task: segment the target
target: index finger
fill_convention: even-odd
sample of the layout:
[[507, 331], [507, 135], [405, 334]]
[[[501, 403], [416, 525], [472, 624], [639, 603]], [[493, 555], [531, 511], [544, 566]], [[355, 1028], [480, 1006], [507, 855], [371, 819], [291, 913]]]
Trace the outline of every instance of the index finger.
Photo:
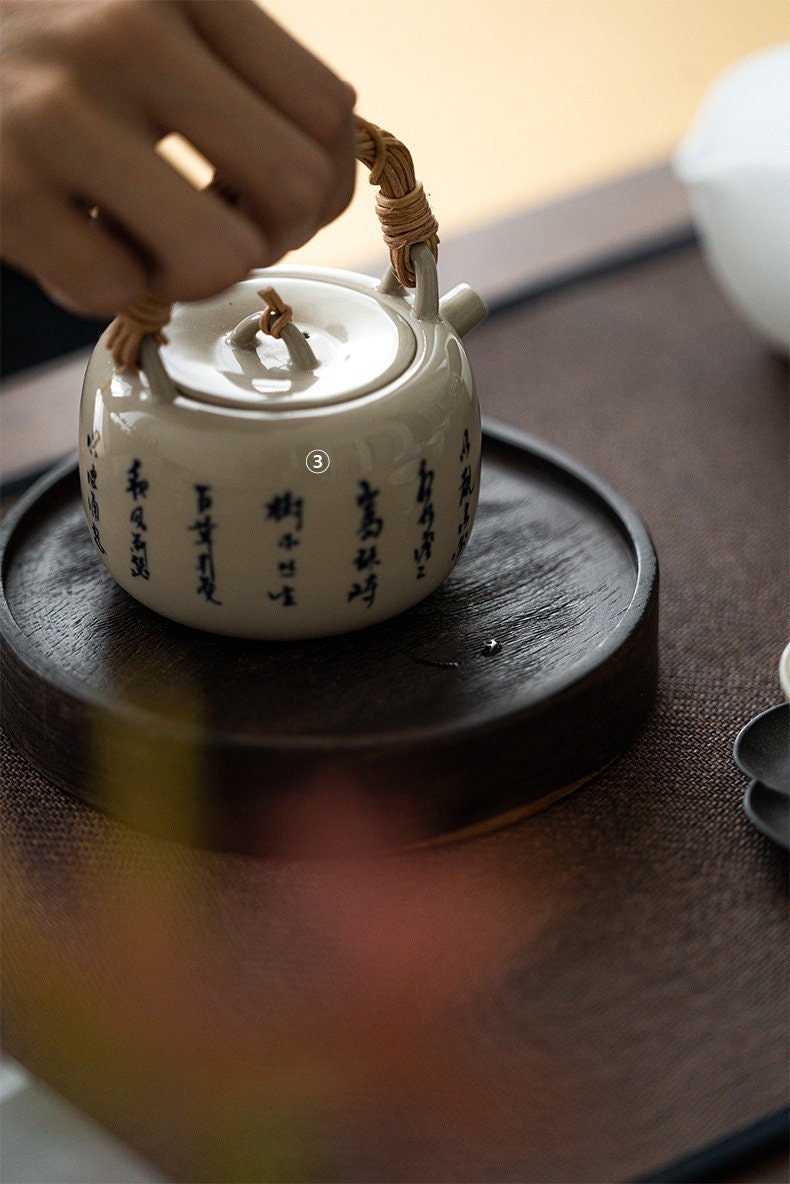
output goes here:
[[336, 172], [335, 182], [329, 188], [319, 221], [322, 225], [338, 216], [348, 203], [353, 192], [355, 173], [355, 126], [353, 112], [356, 96], [354, 89], [298, 42], [252, 0], [181, 0], [182, 11], [211, 53], [271, 111], [275, 112], [311, 141], [323, 149]]
[[251, 0], [181, 0], [189, 21], [217, 55], [259, 95], [288, 116], [299, 127], [322, 145], [330, 148], [336, 145], [338, 133], [348, 136], [352, 121], [344, 117], [339, 128], [337, 112], [351, 110], [356, 100], [354, 88], [343, 80], [296, 40]]

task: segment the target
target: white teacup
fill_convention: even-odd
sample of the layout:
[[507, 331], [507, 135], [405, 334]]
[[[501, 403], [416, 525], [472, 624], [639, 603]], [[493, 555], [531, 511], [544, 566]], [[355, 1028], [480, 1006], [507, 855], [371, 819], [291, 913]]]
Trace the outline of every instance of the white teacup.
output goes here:
[[790, 702], [790, 643], [788, 643], [781, 656], [779, 664], [779, 679], [782, 690], [786, 699]]
[[720, 76], [707, 93], [691, 128], [673, 157], [677, 173], [688, 188], [693, 214], [711, 268], [733, 303], [768, 342], [785, 354], [790, 352], [790, 42], [750, 56]]

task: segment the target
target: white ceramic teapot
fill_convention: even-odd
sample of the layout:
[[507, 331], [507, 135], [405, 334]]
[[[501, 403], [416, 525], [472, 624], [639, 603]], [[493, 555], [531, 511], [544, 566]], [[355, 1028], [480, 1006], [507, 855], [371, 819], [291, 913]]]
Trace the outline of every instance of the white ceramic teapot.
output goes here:
[[[119, 364], [111, 352], [112, 330], [102, 335], [86, 370], [80, 416], [80, 476], [85, 512], [96, 550], [118, 584], [146, 606], [184, 625], [245, 638], [292, 639], [344, 633], [384, 620], [419, 602], [442, 582], [460, 558], [472, 529], [480, 485], [481, 429], [475, 383], [460, 337], [486, 316], [484, 303], [465, 284], [439, 300], [434, 254], [420, 242], [405, 249], [414, 269], [415, 292], [403, 287], [391, 267], [382, 281], [354, 273], [297, 266], [263, 269], [214, 299], [174, 306], [162, 346], [150, 335], [142, 339], [139, 371]], [[281, 314], [287, 305], [293, 310], [290, 324]]]

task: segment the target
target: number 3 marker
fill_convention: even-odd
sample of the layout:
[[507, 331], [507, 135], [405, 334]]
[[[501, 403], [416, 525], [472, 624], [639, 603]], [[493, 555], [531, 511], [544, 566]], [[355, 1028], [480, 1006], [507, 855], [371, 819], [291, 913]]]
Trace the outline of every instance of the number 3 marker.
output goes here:
[[327, 453], [319, 449], [315, 449], [308, 453], [306, 457], [306, 467], [311, 472], [319, 474], [326, 472], [330, 465], [330, 459]]

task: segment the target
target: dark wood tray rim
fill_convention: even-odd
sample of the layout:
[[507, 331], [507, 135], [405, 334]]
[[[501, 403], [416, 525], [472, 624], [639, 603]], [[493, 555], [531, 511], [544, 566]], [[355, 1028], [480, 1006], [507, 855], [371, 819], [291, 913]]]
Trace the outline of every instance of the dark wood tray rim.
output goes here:
[[[572, 668], [541, 684], [540, 693], [520, 699], [510, 714], [499, 709], [439, 725], [411, 728], [380, 738], [385, 748], [395, 750], [452, 740], [456, 735], [484, 737], [487, 731], [499, 731], [503, 725], [540, 714], [563, 696], [574, 693], [638, 633], [645, 628], [651, 603], [658, 600], [658, 559], [646, 524], [629, 503], [607, 483], [575, 459], [546, 442], [495, 420], [483, 419], [484, 453], [487, 440], [512, 455], [516, 467], [526, 452], [531, 462], [550, 471], [559, 483], [579, 489], [589, 499], [592, 494], [597, 506], [616, 526], [631, 551], [636, 571], [634, 592], [628, 608], [602, 645]], [[0, 652], [7, 648], [31, 673], [46, 682], [51, 679], [51, 673], [16, 622], [5, 594], [5, 576], [15, 534], [26, 518], [59, 483], [74, 479], [77, 459], [71, 454], [38, 480], [10, 510], [0, 528]], [[109, 713], [129, 726], [173, 737], [184, 742], [258, 749], [262, 738], [218, 731], [167, 719], [136, 705], [107, 702], [104, 696], [64, 671], [57, 674], [59, 688], [83, 707]], [[328, 754], [370, 750], [370, 734], [334, 736], [271, 735], [266, 736], [265, 745], [269, 751], [300, 751]], [[309, 641], [298, 643], [252, 642], [248, 644], [311, 645]]]

